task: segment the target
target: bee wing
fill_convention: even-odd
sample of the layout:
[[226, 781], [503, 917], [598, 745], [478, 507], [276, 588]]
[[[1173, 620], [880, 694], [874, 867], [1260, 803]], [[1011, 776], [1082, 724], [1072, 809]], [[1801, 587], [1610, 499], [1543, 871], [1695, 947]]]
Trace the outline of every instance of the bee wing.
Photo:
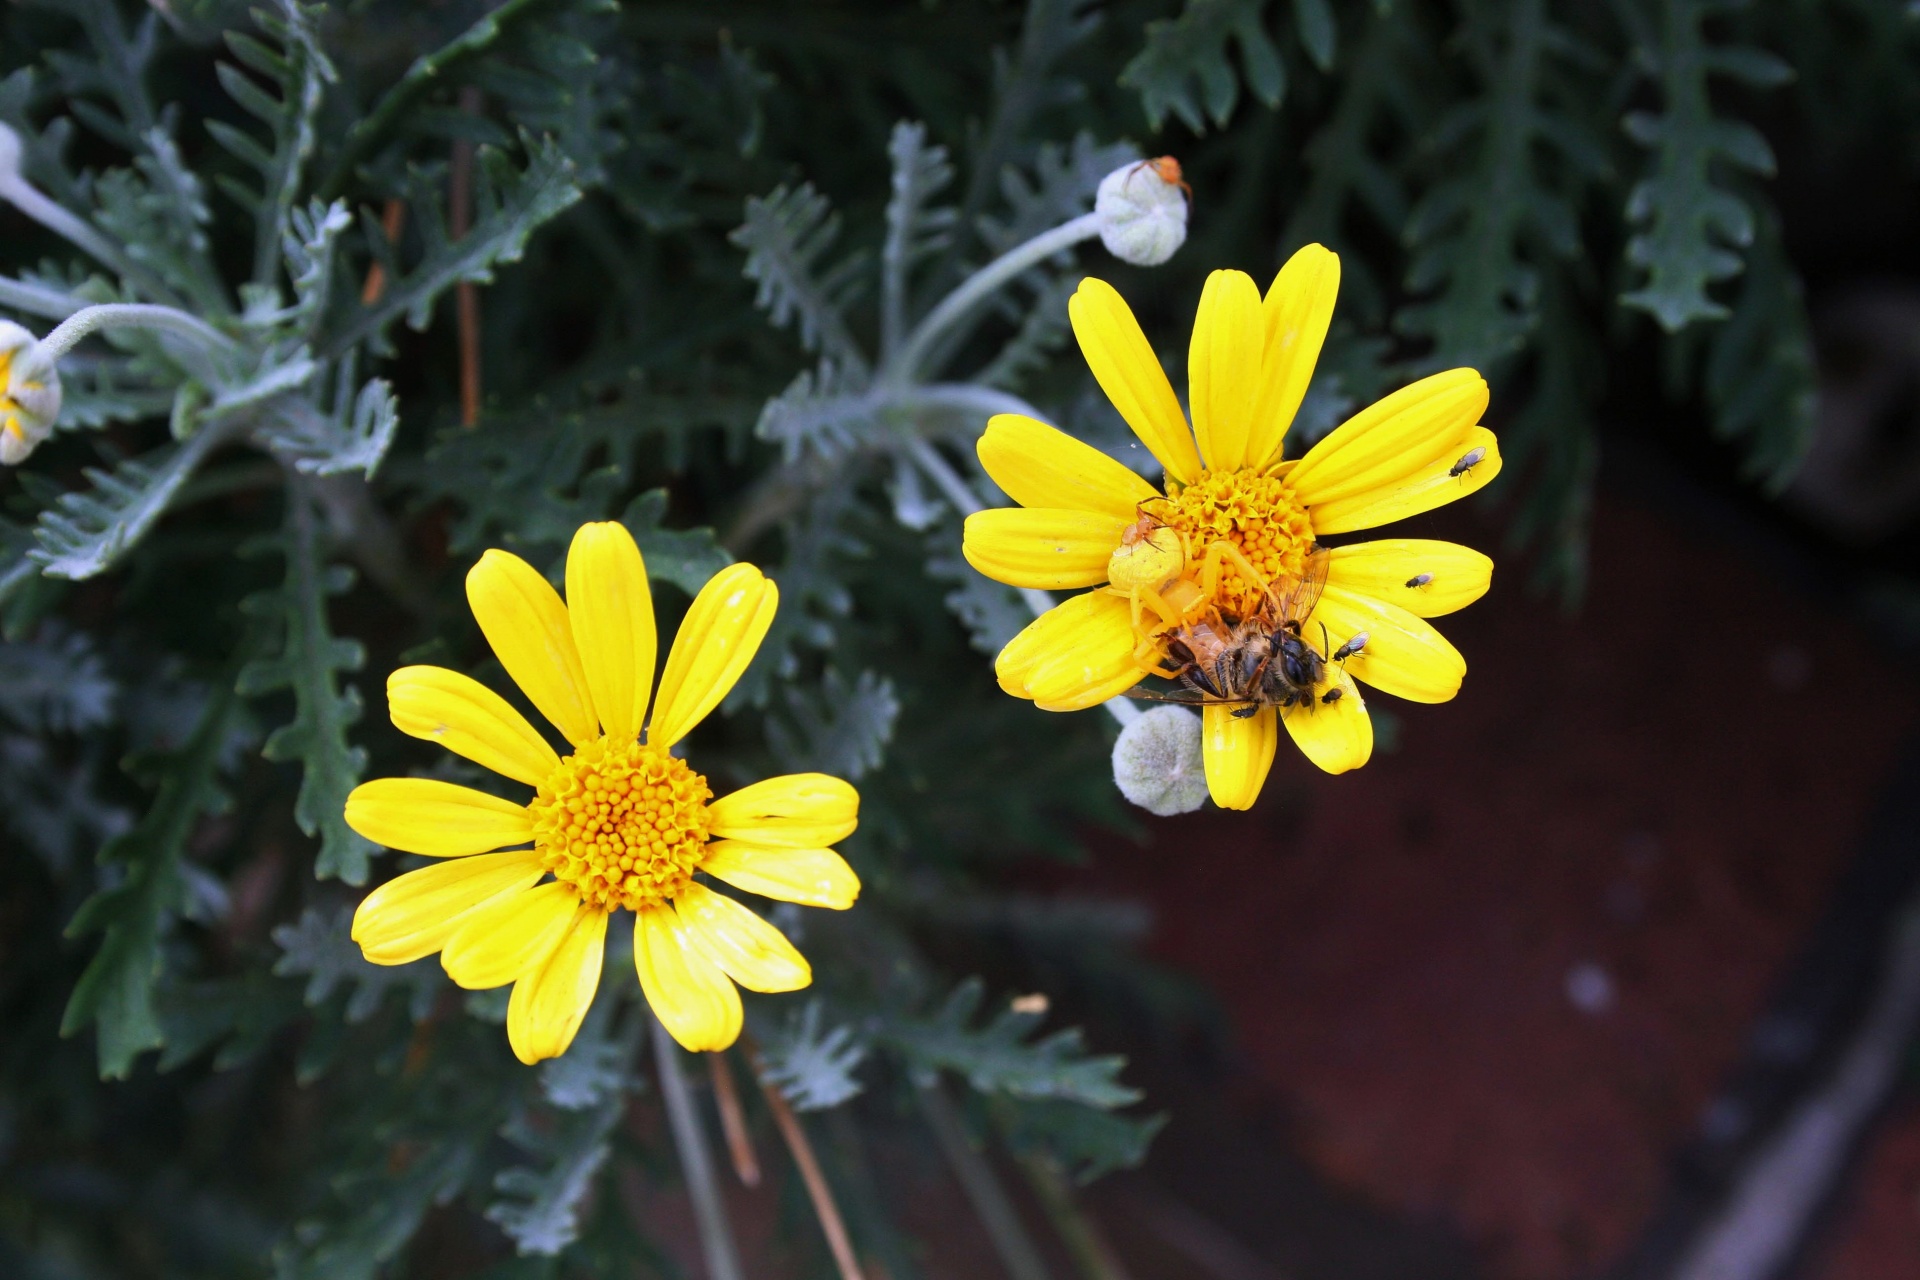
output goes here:
[[1327, 581], [1330, 563], [1330, 550], [1316, 544], [1307, 556], [1301, 576], [1287, 589], [1280, 602], [1279, 623], [1295, 622], [1304, 628], [1307, 619], [1320, 598]]
[[1199, 706], [1208, 705], [1245, 705], [1251, 700], [1216, 697], [1199, 690], [1182, 689], [1159, 692], [1146, 690], [1140, 685], [1126, 692], [1125, 696], [1139, 700]]

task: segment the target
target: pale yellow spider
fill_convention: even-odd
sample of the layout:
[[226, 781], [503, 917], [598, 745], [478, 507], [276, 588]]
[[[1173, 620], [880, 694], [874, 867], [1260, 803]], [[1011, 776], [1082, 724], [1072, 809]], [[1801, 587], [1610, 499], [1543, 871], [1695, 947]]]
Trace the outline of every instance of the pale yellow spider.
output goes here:
[[[1160, 637], [1169, 631], [1191, 626], [1212, 611], [1222, 577], [1229, 565], [1270, 598], [1275, 597], [1271, 584], [1233, 543], [1219, 538], [1210, 543], [1198, 562], [1198, 582], [1189, 573], [1196, 566], [1185, 536], [1143, 509], [1139, 520], [1126, 529], [1108, 564], [1110, 590], [1129, 600], [1132, 627], [1138, 639], [1133, 658], [1157, 674], [1168, 675], [1160, 669]], [[1145, 614], [1150, 611], [1161, 625], [1147, 626]]]

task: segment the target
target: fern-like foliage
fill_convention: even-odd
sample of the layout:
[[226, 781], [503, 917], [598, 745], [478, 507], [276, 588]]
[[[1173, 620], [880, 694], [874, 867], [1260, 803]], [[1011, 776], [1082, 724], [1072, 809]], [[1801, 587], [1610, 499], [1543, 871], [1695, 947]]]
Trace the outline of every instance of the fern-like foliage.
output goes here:
[[796, 1111], [828, 1110], [857, 1097], [864, 1087], [855, 1073], [865, 1060], [869, 1047], [849, 1024], [823, 1025], [823, 1005], [818, 999], [810, 1000], [802, 1011], [790, 1015], [781, 1027], [765, 1036], [762, 1045], [762, 1079], [780, 1090]]
[[448, 986], [437, 964], [428, 959], [397, 967], [370, 964], [350, 936], [352, 909], [344, 907], [328, 912], [308, 907], [296, 922], [275, 927], [271, 937], [283, 954], [274, 962], [273, 973], [283, 977], [305, 977], [304, 1002], [309, 1008], [321, 1005], [339, 993], [346, 993], [344, 1016], [347, 1023], [362, 1023], [374, 1016], [390, 992], [404, 992], [411, 1020], [418, 1023], [428, 1015], [435, 997]]
[[486, 1208], [486, 1215], [509, 1235], [521, 1255], [557, 1256], [578, 1238], [582, 1215], [595, 1181], [610, 1153], [610, 1137], [625, 1108], [625, 1096], [617, 1090], [590, 1109], [563, 1113], [538, 1126], [527, 1116], [517, 1117], [504, 1128], [502, 1135], [540, 1162], [539, 1166], [513, 1166], [495, 1175], [494, 1186], [501, 1196]]
[[785, 712], [767, 719], [768, 743], [785, 767], [817, 769], [852, 781], [881, 765], [900, 709], [891, 681], [865, 670], [849, 683], [836, 669], [828, 668], [816, 692], [790, 686], [784, 692]]
[[1627, 202], [1626, 218], [1638, 229], [1626, 246], [1627, 262], [1645, 272], [1644, 283], [1622, 295], [1621, 302], [1653, 315], [1667, 332], [1675, 333], [1698, 321], [1726, 318], [1730, 310], [1708, 293], [1710, 285], [1738, 274], [1744, 265], [1740, 254], [1754, 239], [1754, 207], [1716, 174], [1721, 164], [1753, 174], [1772, 175], [1775, 163], [1771, 148], [1760, 133], [1745, 122], [1715, 114], [1709, 90], [1709, 75], [1722, 75], [1759, 89], [1780, 85], [1792, 77], [1791, 67], [1777, 56], [1752, 46], [1712, 43], [1704, 26], [1714, 13], [1740, 7], [1741, 0], [1660, 0], [1658, 35], [1644, 44], [1640, 56], [1657, 77], [1662, 103], [1661, 113], [1634, 112], [1625, 117], [1626, 132], [1652, 152], [1650, 170], [1635, 186]]
[[958, 220], [958, 210], [932, 206], [930, 202], [952, 182], [954, 171], [944, 147], [928, 144], [925, 125], [903, 121], [895, 125], [888, 151], [892, 164], [892, 188], [886, 211], [886, 233], [881, 258], [881, 346], [883, 355], [892, 353], [905, 334], [909, 284], [916, 266], [951, 243], [952, 231]]
[[861, 254], [847, 255], [829, 267], [824, 262], [839, 235], [840, 221], [827, 198], [807, 183], [795, 188], [780, 187], [764, 198], [752, 197], [746, 203], [745, 221], [732, 234], [730, 240], [748, 253], [744, 272], [757, 286], [756, 302], [778, 327], [796, 326], [803, 347], [821, 354], [842, 377], [864, 382], [868, 372], [868, 361], [848, 328], [844, 310], [859, 292], [863, 263]]
[[1776, 493], [1792, 478], [1816, 431], [1818, 404], [1818, 383], [1813, 344], [1800, 280], [1785, 255], [1776, 221], [1769, 212], [1748, 255], [1748, 266], [1727, 319], [1713, 331], [1704, 371], [1704, 388], [1718, 437], [1744, 442], [1748, 475]]
[[1063, 1029], [1036, 1041], [1031, 1039], [1046, 1015], [1007, 1007], [981, 1026], [974, 1023], [985, 996], [985, 985], [977, 978], [960, 983], [938, 1009], [923, 1019], [896, 1021], [887, 1027], [885, 1036], [917, 1072], [951, 1071], [963, 1076], [976, 1091], [1028, 1100], [1053, 1099], [1103, 1109], [1123, 1107], [1140, 1100], [1140, 1093], [1117, 1080], [1125, 1059], [1110, 1055], [1087, 1056], [1079, 1029]]
[[27, 554], [50, 578], [85, 579], [105, 571], [161, 517], [170, 501], [208, 453], [223, 440], [222, 433], [208, 428], [179, 444], [162, 448], [142, 459], [128, 459], [113, 470], [87, 469], [93, 489], [62, 495], [57, 504], [41, 514], [34, 531], [38, 546]]
[[244, 606], [250, 614], [275, 621], [284, 635], [279, 652], [249, 664], [240, 674], [239, 689], [250, 698], [285, 690], [294, 698], [295, 718], [269, 736], [262, 751], [269, 760], [301, 762], [304, 777], [293, 811], [300, 830], [321, 840], [314, 871], [320, 878], [337, 877], [352, 885], [365, 883], [374, 846], [347, 825], [343, 814], [347, 794], [359, 783], [366, 752], [348, 742], [348, 730], [361, 717], [362, 703], [353, 685], [341, 686], [340, 674], [358, 670], [365, 659], [360, 642], [335, 636], [328, 620], [327, 599], [347, 591], [353, 576], [346, 567], [328, 565], [307, 493], [297, 488], [290, 494], [288, 528], [280, 543], [287, 567], [282, 587], [250, 598]]
[[[1285, 63], [1266, 26], [1267, 0], [1187, 0], [1179, 17], [1148, 23], [1143, 49], [1123, 70], [1120, 82], [1137, 90], [1149, 119], [1157, 130], [1170, 111], [1195, 133], [1205, 132], [1208, 121], [1223, 128], [1230, 120], [1241, 96], [1241, 79], [1230, 62], [1229, 43], [1237, 47], [1248, 91], [1265, 106], [1277, 109], [1286, 94], [1287, 82]], [[1313, 21], [1320, 26], [1326, 5], [1314, 0], [1319, 11]], [[1325, 19], [1324, 30], [1331, 32], [1331, 19]]]
[[[281, 244], [301, 183], [303, 169], [316, 144], [315, 122], [327, 85], [338, 77], [317, 39], [318, 9], [293, 0], [276, 0], [275, 10], [255, 10], [255, 20], [273, 45], [238, 32], [227, 32], [227, 46], [241, 66], [221, 62], [215, 71], [224, 90], [242, 109], [266, 127], [269, 141], [264, 145], [248, 132], [219, 121], [208, 121], [208, 130], [218, 143], [256, 174], [257, 188], [223, 175], [221, 188], [252, 215], [256, 234], [252, 279], [257, 286], [271, 285], [278, 267]], [[247, 75], [247, 70], [265, 78], [273, 88], [270, 93]]]
[[96, 891], [82, 905], [66, 929], [69, 938], [101, 933], [102, 941], [70, 997], [61, 1024], [62, 1035], [71, 1035], [91, 1024], [96, 1031], [98, 1067], [103, 1077], [126, 1077], [139, 1053], [165, 1043], [155, 999], [166, 935], [187, 902], [187, 846], [201, 817], [222, 811], [230, 801], [220, 782], [221, 765], [242, 704], [230, 680], [213, 690], [189, 739], [177, 750], [140, 763], [141, 771], [158, 779], [158, 789], [151, 806], [131, 830], [107, 843], [99, 853], [100, 864], [115, 869], [117, 882]]

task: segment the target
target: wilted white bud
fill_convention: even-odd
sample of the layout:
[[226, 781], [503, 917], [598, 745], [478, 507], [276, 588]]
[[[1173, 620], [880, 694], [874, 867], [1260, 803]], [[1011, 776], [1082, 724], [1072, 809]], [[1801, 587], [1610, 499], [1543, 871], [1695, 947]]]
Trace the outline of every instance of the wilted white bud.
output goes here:
[[1115, 783], [1126, 800], [1161, 817], [1199, 810], [1209, 794], [1204, 771], [1201, 717], [1179, 706], [1159, 706], [1146, 711], [1122, 728], [1112, 753]]
[[1095, 205], [1102, 243], [1114, 256], [1132, 265], [1153, 266], [1167, 261], [1184, 241], [1187, 231], [1190, 193], [1182, 179], [1179, 163], [1171, 156], [1129, 164], [1108, 174], [1099, 184]]
[[52, 361], [41, 359], [37, 341], [31, 332], [12, 322], [0, 321], [0, 463], [15, 465], [23, 461], [50, 432], [60, 410], [62, 395], [57, 369]]

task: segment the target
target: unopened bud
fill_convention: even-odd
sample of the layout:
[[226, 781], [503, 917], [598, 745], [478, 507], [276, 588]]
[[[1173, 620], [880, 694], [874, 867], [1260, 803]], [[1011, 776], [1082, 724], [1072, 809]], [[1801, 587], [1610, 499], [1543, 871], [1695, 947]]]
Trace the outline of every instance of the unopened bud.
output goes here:
[[1119, 791], [1130, 802], [1162, 817], [1199, 810], [1209, 794], [1204, 770], [1201, 717], [1179, 706], [1159, 706], [1146, 711], [1122, 728], [1113, 751], [1114, 778]]
[[13, 466], [23, 461], [50, 432], [60, 410], [62, 395], [57, 369], [52, 361], [42, 359], [33, 333], [12, 322], [0, 321], [0, 463]]
[[1116, 257], [1132, 265], [1153, 266], [1167, 261], [1186, 239], [1190, 195], [1177, 161], [1169, 156], [1127, 165], [1108, 174], [1100, 183], [1095, 202], [1103, 245]]

